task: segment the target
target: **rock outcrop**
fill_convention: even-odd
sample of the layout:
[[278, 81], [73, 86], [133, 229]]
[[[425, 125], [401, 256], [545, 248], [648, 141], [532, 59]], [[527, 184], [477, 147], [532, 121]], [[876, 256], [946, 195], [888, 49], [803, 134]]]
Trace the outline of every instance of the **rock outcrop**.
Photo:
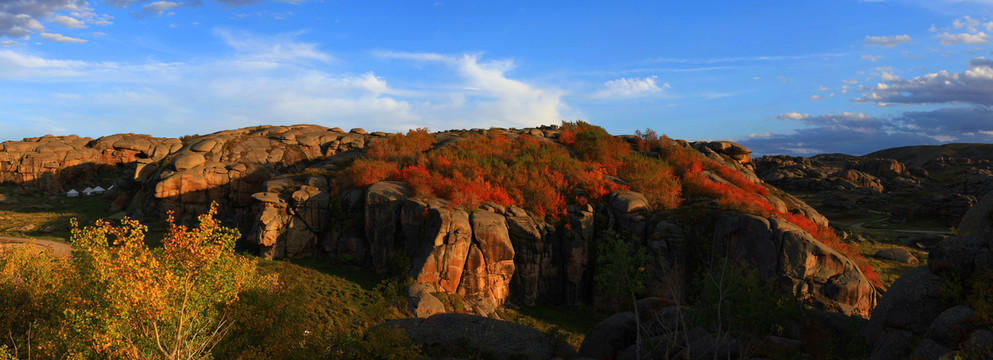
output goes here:
[[[850, 215], [867, 216], [870, 211], [884, 211], [891, 215], [890, 222], [902, 223], [922, 220], [949, 227], [957, 224], [969, 208], [977, 203], [978, 198], [993, 190], [993, 168], [988, 155], [981, 150], [990, 148], [985, 144], [947, 144], [940, 146], [921, 146], [889, 149], [863, 156], [854, 156], [839, 154], [824, 154], [811, 157], [765, 156], [754, 160], [756, 174], [766, 182], [786, 190], [813, 193], [811, 203], [821, 210]], [[861, 195], [854, 201], [844, 196], [852, 194]]]
[[129, 134], [118, 134], [95, 139], [73, 135], [65, 136], [47, 136], [0, 143], [0, 183], [16, 184], [31, 189], [54, 193], [61, 193], [68, 190], [70, 185], [88, 182], [97, 176], [110, 171], [123, 170], [139, 161], [147, 161], [152, 162], [162, 160], [182, 147], [181, 140], [172, 138], [157, 138], [149, 135]]
[[[468, 310], [484, 315], [508, 301], [524, 305], [547, 304], [578, 304], [594, 300], [599, 295], [593, 284], [595, 246], [608, 228], [624, 234], [652, 254], [648, 294], [675, 303], [683, 300], [691, 273], [687, 259], [695, 246], [686, 236], [724, 237], [739, 230], [726, 228], [717, 236], [712, 229], [701, 229], [663, 211], [653, 211], [644, 195], [630, 191], [616, 191], [599, 204], [569, 205], [561, 224], [551, 224], [533, 217], [521, 208], [485, 203], [471, 214], [443, 200], [414, 198], [403, 183], [379, 182], [366, 189], [339, 189], [312, 185], [330, 183], [321, 171], [308, 167], [298, 170], [310, 176], [278, 176], [265, 182], [264, 191], [254, 194], [256, 226], [249, 236], [261, 245], [263, 255], [275, 258], [320, 255], [345, 256], [380, 273], [402, 271], [429, 292], [456, 294], [468, 300]], [[767, 230], [762, 241], [771, 244], [764, 261], [770, 281], [787, 281], [786, 290], [801, 285], [810, 297], [848, 313], [867, 314], [875, 302], [875, 292], [852, 262], [784, 221], [763, 219]], [[732, 143], [715, 142], [690, 145], [716, 161], [741, 172], [754, 183], [763, 183], [751, 172], [747, 149]], [[768, 198], [779, 210], [800, 213], [824, 226], [828, 220], [804, 203], [774, 188]], [[537, 136], [557, 136], [554, 128], [514, 130], [498, 130], [510, 136], [533, 133]], [[461, 140], [457, 133], [442, 133], [435, 136], [442, 141], [439, 146]], [[318, 201], [307, 200], [324, 193], [329, 196]], [[791, 261], [799, 263], [783, 267], [778, 264]], [[724, 181], [714, 172], [715, 181]]]
[[929, 254], [928, 265], [916, 268], [901, 276], [882, 297], [863, 333], [873, 344], [871, 359], [900, 359], [915, 356], [934, 359], [955, 355], [957, 351], [973, 355], [990, 354], [989, 349], [982, 348], [985, 334], [990, 332], [989, 324], [977, 323], [976, 310], [965, 304], [949, 304], [949, 301], [960, 301], [988, 296], [989, 288], [962, 287], [967, 293], [954, 295], [951, 289], [963, 286], [960, 282], [978, 276], [989, 276], [993, 265], [993, 193], [989, 193], [968, 212], [961, 222], [958, 235], [944, 240]]
[[800, 298], [807, 298], [828, 304], [832, 308], [851, 315], [868, 316], [876, 305], [877, 293], [874, 287], [851, 259], [818, 241], [795, 225], [781, 219], [768, 219], [752, 215], [726, 212], [717, 222], [714, 232], [713, 245], [716, 253], [751, 264], [764, 279], [775, 281], [788, 291], [798, 290]]
[[[252, 127], [173, 139], [130, 134], [113, 135], [96, 139], [52, 136], [0, 143], [0, 180], [55, 191], [69, 182], [92, 177], [109, 168], [126, 170], [116, 183], [121, 190], [113, 206], [139, 218], [160, 218], [169, 210], [181, 218], [205, 212], [212, 201], [221, 204], [221, 215], [231, 220], [254, 223], [248, 237], [259, 245], [261, 255], [270, 258], [329, 256], [348, 259], [380, 272], [406, 272], [420, 289], [410, 297], [424, 301], [422, 314], [430, 314], [438, 305], [424, 294], [441, 292], [465, 297], [474, 311], [485, 315], [508, 300], [521, 304], [580, 304], [600, 296], [593, 283], [596, 245], [608, 228], [624, 234], [652, 254], [648, 294], [675, 303], [686, 293], [689, 255], [694, 249], [694, 236], [721, 244], [756, 227], [766, 227], [751, 238], [766, 247], [751, 249], [747, 259], [761, 264], [765, 275], [776, 281], [784, 278], [794, 285], [805, 284], [808, 293], [842, 304], [844, 308], [861, 314], [874, 300], [849, 262], [782, 221], [771, 219], [747, 219], [743, 229], [723, 222], [717, 234], [664, 211], [652, 209], [644, 195], [629, 191], [614, 192], [601, 204], [570, 204], [561, 220], [553, 224], [532, 216], [520, 208], [487, 203], [470, 213], [440, 199], [415, 199], [403, 183], [381, 182], [364, 189], [342, 187], [334, 178], [338, 166], [363, 154], [365, 148], [388, 134], [357, 129], [346, 131], [314, 125]], [[753, 171], [750, 150], [734, 142], [705, 142], [689, 143], [676, 141], [679, 146], [694, 150], [760, 185], [764, 183]], [[780, 211], [800, 213], [825, 226], [828, 220], [800, 200], [771, 187], [767, 200]], [[527, 129], [490, 129], [508, 136], [531, 135], [536, 141], [554, 143], [560, 133], [557, 125]], [[463, 140], [464, 131], [434, 133], [437, 148]], [[871, 176], [851, 170], [846, 178], [856, 183], [872, 183]], [[884, 164], [868, 166], [866, 172], [894, 170]], [[712, 182], [727, 183], [718, 173], [707, 171]]]

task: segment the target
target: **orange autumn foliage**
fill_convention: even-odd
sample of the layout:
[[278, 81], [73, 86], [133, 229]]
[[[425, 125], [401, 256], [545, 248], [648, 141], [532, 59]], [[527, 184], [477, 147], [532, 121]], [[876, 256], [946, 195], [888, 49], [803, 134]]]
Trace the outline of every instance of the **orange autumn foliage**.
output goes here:
[[416, 128], [408, 131], [405, 135], [400, 133], [389, 134], [386, 138], [371, 142], [367, 149], [366, 155], [371, 159], [398, 162], [406, 164], [412, 162], [434, 146], [435, 142], [434, 136], [425, 128]]
[[176, 224], [171, 213], [167, 220], [169, 226], [161, 249], [149, 248], [145, 243], [146, 226], [126, 217], [118, 227], [100, 219], [93, 226], [79, 227], [75, 220], [71, 220], [73, 253], [64, 288], [58, 292], [63, 312], [47, 343], [39, 348], [47, 350], [44, 357], [73, 358], [205, 358], [229, 328], [224, 309], [237, 301], [244, 290], [276, 287], [275, 278], [258, 276], [255, 260], [235, 254], [233, 245], [240, 235], [237, 229], [223, 227], [215, 217], [218, 207], [214, 202], [208, 213], [200, 216], [198, 225], [193, 228]]
[[[800, 227], [825, 244], [852, 258], [874, 284], [879, 284], [878, 276], [853, 245], [841, 241], [833, 231], [801, 215], [779, 210], [768, 201], [769, 190], [763, 185], [753, 182], [740, 173], [664, 136], [659, 137], [652, 129], [638, 130], [632, 144], [638, 152], [632, 153], [632, 145], [622, 138], [613, 136], [600, 127], [582, 121], [562, 123], [558, 142], [568, 146], [581, 158], [577, 159], [559, 146], [525, 134], [511, 140], [498, 130], [492, 129], [482, 134], [469, 134], [465, 140], [428, 152], [434, 141], [422, 128], [404, 135], [396, 134], [370, 148], [369, 158], [357, 160], [345, 173], [353, 185], [364, 187], [381, 180], [405, 181], [419, 198], [441, 197], [452, 201], [453, 205], [472, 210], [484, 202], [521, 206], [536, 216], [563, 219], [567, 203], [585, 204], [600, 201], [609, 193], [630, 188], [644, 194], [655, 209], [676, 209], [688, 195], [714, 199], [720, 207], [768, 217], [781, 217]], [[659, 158], [644, 156], [650, 151], [657, 151]], [[620, 178], [626, 186], [608, 179], [613, 176]]]
[[[463, 141], [423, 154], [410, 164], [399, 164], [395, 161], [371, 159], [358, 159], [344, 173], [354, 186], [367, 186], [382, 180], [405, 181], [416, 196], [424, 198], [439, 197], [451, 201], [455, 207], [473, 209], [488, 201], [507, 206], [514, 205], [521, 207], [540, 217], [549, 216], [559, 220], [564, 216], [567, 203], [597, 201], [611, 192], [628, 188], [606, 179], [606, 170], [599, 163], [574, 159], [565, 149], [546, 141], [540, 141], [529, 135], [522, 135], [512, 140], [498, 131], [490, 131], [484, 134], [471, 134]], [[578, 195], [574, 189], [582, 190]]]
[[352, 165], [345, 170], [346, 177], [350, 179], [352, 186], [366, 187], [380, 181], [391, 179], [396, 177], [398, 171], [396, 163], [380, 160], [361, 158], [354, 161]]

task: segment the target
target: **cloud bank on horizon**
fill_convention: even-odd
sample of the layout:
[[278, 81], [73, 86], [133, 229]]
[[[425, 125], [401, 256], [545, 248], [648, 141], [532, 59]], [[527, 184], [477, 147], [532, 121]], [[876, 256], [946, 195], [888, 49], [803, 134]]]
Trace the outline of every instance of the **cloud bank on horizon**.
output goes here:
[[842, 1], [817, 4], [746, 4], [730, 1], [682, 3], [632, 2], [622, 5], [580, 1], [566, 5], [505, 2], [499, 4], [395, 1], [348, 4], [303, 0], [19, 0], [0, 3], [0, 141], [47, 134], [77, 134], [94, 137], [127, 131], [171, 137], [262, 124], [308, 123], [398, 132], [410, 128], [526, 127], [579, 119], [601, 125], [617, 135], [648, 127], [677, 138], [696, 140], [733, 139], [761, 154], [867, 153], [888, 147], [953, 142], [993, 142], [993, 5], [984, 1]]

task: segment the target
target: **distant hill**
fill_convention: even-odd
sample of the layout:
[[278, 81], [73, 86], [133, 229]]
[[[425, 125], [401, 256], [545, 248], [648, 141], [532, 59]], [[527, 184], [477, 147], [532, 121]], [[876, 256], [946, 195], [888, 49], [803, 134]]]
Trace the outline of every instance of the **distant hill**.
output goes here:
[[925, 167], [925, 165], [940, 158], [967, 158], [974, 161], [983, 160], [993, 161], [993, 144], [973, 143], [952, 143], [941, 145], [924, 145], [899, 147], [882, 150], [868, 154], [864, 157], [873, 157], [894, 159], [912, 167]]

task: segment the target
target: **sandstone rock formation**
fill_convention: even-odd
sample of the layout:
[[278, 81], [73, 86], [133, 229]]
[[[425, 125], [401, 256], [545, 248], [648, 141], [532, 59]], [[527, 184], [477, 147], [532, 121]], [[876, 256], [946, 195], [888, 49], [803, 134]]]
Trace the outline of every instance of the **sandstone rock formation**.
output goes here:
[[13, 183], [27, 188], [54, 193], [62, 193], [70, 188], [66, 185], [86, 182], [101, 174], [129, 166], [139, 160], [158, 161], [179, 150], [182, 145], [180, 139], [166, 138], [156, 138], [148, 135], [128, 134], [118, 134], [95, 139], [73, 135], [67, 136], [56, 136], [48, 135], [36, 138], [27, 138], [20, 141], [7, 141], [0, 144], [0, 183]]
[[[690, 279], [687, 260], [699, 237], [720, 245], [747, 232], [745, 228], [765, 226], [753, 240], [768, 247], [750, 250], [748, 260], [759, 263], [771, 279], [805, 284], [807, 293], [839, 304], [846, 311], [865, 313], [875, 299], [849, 262], [777, 219], [748, 219], [744, 228], [724, 222], [719, 233], [662, 210], [652, 209], [643, 195], [628, 191], [612, 193], [604, 204], [568, 205], [565, 218], [558, 224], [533, 217], [521, 208], [487, 204], [470, 213], [440, 199], [415, 199], [402, 183], [380, 182], [366, 189], [342, 188], [334, 178], [339, 165], [361, 155], [367, 145], [388, 135], [356, 128], [349, 131], [313, 125], [253, 127], [174, 139], [155, 138], [145, 135], [123, 134], [96, 139], [50, 136], [0, 144], [0, 180], [57, 191], [66, 183], [93, 176], [108, 168], [124, 169], [126, 174], [116, 182], [120, 190], [113, 206], [140, 218], [160, 218], [169, 210], [183, 218], [206, 211], [212, 201], [218, 202], [226, 219], [254, 222], [248, 238], [259, 245], [262, 256], [273, 258], [324, 256], [347, 258], [380, 272], [405, 271], [421, 289], [410, 296], [425, 301], [424, 315], [437, 305], [423, 293], [440, 292], [465, 296], [474, 311], [485, 315], [508, 300], [521, 304], [580, 304], [599, 296], [593, 284], [595, 247], [607, 228], [623, 233], [652, 254], [648, 294], [676, 302], [680, 300]], [[764, 183], [754, 172], [749, 149], [732, 142], [676, 142], [740, 173], [756, 184]], [[825, 226], [828, 220], [804, 202], [771, 187], [768, 199], [778, 210], [799, 213]], [[526, 134], [553, 145], [560, 132], [556, 125], [525, 129], [490, 129], [511, 137]], [[434, 133], [439, 148], [462, 140], [466, 131]], [[857, 183], [872, 183], [871, 176], [851, 170], [845, 178]], [[866, 171], [893, 170], [885, 164], [869, 166]], [[718, 174], [707, 171], [712, 181], [727, 183]], [[721, 218], [719, 211], [707, 216]]]

